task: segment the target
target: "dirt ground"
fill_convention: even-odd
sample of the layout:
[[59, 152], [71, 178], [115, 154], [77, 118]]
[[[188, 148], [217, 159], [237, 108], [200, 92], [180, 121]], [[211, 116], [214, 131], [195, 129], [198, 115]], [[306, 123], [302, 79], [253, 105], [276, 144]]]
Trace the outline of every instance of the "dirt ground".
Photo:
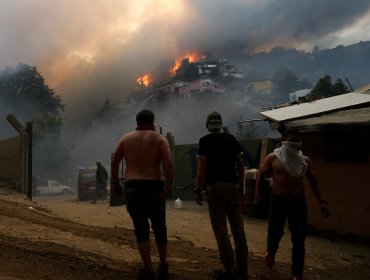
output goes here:
[[[38, 197], [31, 201], [19, 194], [15, 194], [5, 189], [0, 189], [0, 279], [10, 280], [19, 279], [135, 279], [136, 271], [142, 265], [136, 250], [132, 224], [124, 206], [116, 207], [109, 207], [108, 201], [100, 201], [96, 204], [77, 201], [75, 196]], [[169, 246], [170, 279], [212, 279], [211, 271], [220, 267], [215, 242], [208, 218], [207, 206], [200, 207], [191, 201], [183, 201], [183, 208], [177, 209], [173, 207], [173, 200], [169, 200], [167, 206]], [[370, 246], [359, 243], [351, 243], [340, 240], [330, 240], [309, 235], [306, 242], [306, 256], [305, 279], [370, 279]], [[250, 279], [269, 279], [277, 280], [290, 279], [290, 234], [286, 233], [281, 243], [274, 268], [267, 270], [262, 260], [265, 248], [267, 221], [244, 217], [249, 249], [249, 263]], [[158, 263], [155, 248], [153, 248], [154, 262]]]

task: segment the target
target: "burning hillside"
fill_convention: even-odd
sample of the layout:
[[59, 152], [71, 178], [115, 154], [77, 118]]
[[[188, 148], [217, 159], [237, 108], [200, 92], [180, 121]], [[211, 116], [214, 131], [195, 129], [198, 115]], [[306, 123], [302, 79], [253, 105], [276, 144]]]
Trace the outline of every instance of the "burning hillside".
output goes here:
[[136, 81], [139, 86], [148, 87], [152, 82], [152, 78], [151, 74], [146, 74], [138, 78], [137, 79]]
[[180, 67], [182, 62], [184, 59], [188, 59], [189, 63], [193, 63], [198, 61], [201, 59], [205, 58], [205, 55], [202, 55], [194, 51], [184, 55], [176, 59], [174, 65], [170, 67], [169, 72], [171, 76], [176, 76], [176, 70]]
[[[200, 59], [204, 59], [206, 56], [193, 51], [179, 57], [175, 59], [175, 60], [174, 64], [170, 67], [168, 72], [171, 77], [172, 77], [176, 76], [176, 72], [181, 66], [184, 59], [188, 59], [189, 63], [194, 63], [200, 60]], [[144, 74], [146, 75], [141, 76], [136, 79], [136, 83], [140, 86], [145, 87], [149, 87], [153, 82], [153, 75], [150, 73]]]

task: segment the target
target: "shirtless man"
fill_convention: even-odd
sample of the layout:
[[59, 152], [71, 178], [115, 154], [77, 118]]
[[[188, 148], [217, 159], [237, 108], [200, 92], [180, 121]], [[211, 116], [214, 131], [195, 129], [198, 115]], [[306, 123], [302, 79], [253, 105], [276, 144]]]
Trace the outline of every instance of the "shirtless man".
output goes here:
[[267, 243], [267, 250], [264, 261], [267, 267], [273, 267], [275, 260], [275, 255], [278, 249], [281, 238], [284, 234], [284, 226], [286, 219], [288, 219], [292, 243], [292, 275], [294, 280], [299, 280], [303, 279], [303, 273], [305, 249], [305, 240], [307, 228], [307, 213], [303, 182], [304, 177], [308, 178], [313, 194], [318, 200], [319, 205], [323, 218], [328, 217], [329, 213], [327, 206], [327, 202], [321, 198], [320, 192], [317, 179], [314, 173], [312, 162], [309, 157], [303, 155], [300, 150], [301, 142], [301, 136], [299, 130], [292, 128], [288, 128], [283, 135], [283, 141], [281, 147], [268, 155], [260, 168], [256, 183], [256, 187], [254, 205], [258, 206], [260, 199], [262, 180], [270, 176], [272, 180]]
[[118, 178], [119, 165], [123, 157], [126, 161], [125, 184], [125, 193], [127, 201], [127, 209], [133, 221], [137, 243], [137, 246], [145, 268], [139, 270], [138, 275], [139, 279], [155, 279], [155, 275], [151, 257], [151, 245], [149, 237], [149, 219], [154, 233], [160, 261], [158, 268], [158, 273], [159, 279], [166, 279], [168, 275], [167, 248], [166, 207], [165, 200], [166, 196], [172, 191], [174, 171], [169, 144], [166, 138], [156, 132], [154, 124], [154, 114], [148, 110], [142, 110], [136, 116], [137, 126], [135, 130], [126, 134], [120, 139], [112, 160], [112, 174], [114, 191], [118, 192], [122, 192]]

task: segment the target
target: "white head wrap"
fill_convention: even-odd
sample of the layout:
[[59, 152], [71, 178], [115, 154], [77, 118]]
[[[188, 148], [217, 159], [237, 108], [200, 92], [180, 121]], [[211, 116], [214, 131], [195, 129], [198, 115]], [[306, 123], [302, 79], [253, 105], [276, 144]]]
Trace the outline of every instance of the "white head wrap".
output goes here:
[[295, 177], [302, 177], [306, 174], [307, 170], [307, 163], [301, 151], [299, 148], [301, 144], [300, 142], [295, 142], [283, 141], [280, 148], [274, 150], [274, 153], [289, 174]]

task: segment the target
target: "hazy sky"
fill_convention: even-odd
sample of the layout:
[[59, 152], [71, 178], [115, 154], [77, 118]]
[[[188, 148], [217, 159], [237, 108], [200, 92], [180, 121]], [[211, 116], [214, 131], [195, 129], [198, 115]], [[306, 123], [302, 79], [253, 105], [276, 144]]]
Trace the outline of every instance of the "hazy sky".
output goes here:
[[36, 67], [46, 79], [46, 83], [60, 95], [67, 105], [88, 96], [102, 103], [107, 96], [119, 98], [135, 86], [136, 77], [153, 70], [165, 61], [169, 62], [187, 51], [204, 51], [213, 50], [232, 51], [233, 47], [237, 46], [247, 52], [270, 49], [275, 46], [294, 47], [309, 51], [317, 44], [321, 49], [370, 40], [370, 1], [366, 0], [349, 1], [345, 0], [175, 0], [51, 0], [0, 0], [0, 70], [8, 66], [14, 67], [19, 63], [25, 63]]
[[[69, 116], [73, 121], [80, 112], [96, 112], [106, 99], [124, 99], [127, 93], [136, 88], [136, 78], [148, 72], [157, 72], [180, 56], [193, 51], [231, 55], [268, 50], [276, 46], [290, 47], [310, 51], [316, 45], [322, 49], [370, 40], [370, 0], [181, 0], [0, 0], [0, 71], [8, 66], [15, 67], [21, 62], [36, 67], [46, 79], [46, 84], [55, 90], [67, 106], [63, 121]], [[101, 127], [93, 129], [91, 133], [82, 132], [83, 138], [68, 138], [74, 146], [70, 167], [79, 164], [93, 164], [98, 158], [107, 163], [121, 132], [132, 129], [135, 121], [125, 118], [114, 127]], [[193, 142], [206, 131], [204, 125], [206, 110], [189, 106], [193, 114], [179, 113], [178, 104], [157, 115], [157, 123], [175, 135], [176, 143], [186, 143]], [[225, 103], [217, 104], [210, 102], [209, 110], [220, 110], [227, 124], [233, 124], [239, 116], [253, 109], [228, 104], [225, 110]], [[0, 120], [1, 132], [5, 124], [9, 131], [13, 131], [4, 120]], [[0, 102], [0, 111], [5, 114], [5, 110]]]

